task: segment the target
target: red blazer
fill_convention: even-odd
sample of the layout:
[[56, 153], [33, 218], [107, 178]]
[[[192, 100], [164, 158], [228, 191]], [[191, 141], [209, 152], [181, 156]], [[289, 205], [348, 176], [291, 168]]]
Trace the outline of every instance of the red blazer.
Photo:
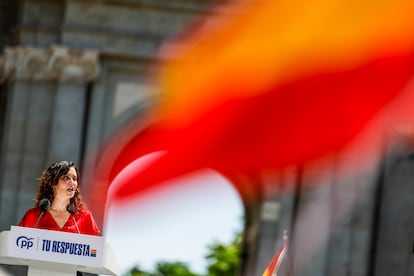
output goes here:
[[[82, 209], [79, 213], [71, 214], [62, 229], [59, 227], [49, 211], [46, 211], [40, 219], [36, 227], [36, 228], [43, 229], [59, 231], [77, 233], [79, 228], [80, 234], [95, 235], [99, 235], [100, 231], [94, 220], [92, 215], [88, 209]], [[40, 208], [35, 207], [28, 210], [18, 225], [24, 227], [29, 227], [33, 228], [37, 220], [41, 213]]]

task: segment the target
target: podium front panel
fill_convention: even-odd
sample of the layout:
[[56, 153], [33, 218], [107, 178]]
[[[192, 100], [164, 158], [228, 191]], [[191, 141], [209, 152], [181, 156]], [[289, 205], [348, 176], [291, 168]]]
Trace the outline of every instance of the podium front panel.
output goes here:
[[11, 226], [9, 243], [8, 244], [8, 255], [17, 258], [28, 259], [68, 264], [81, 265], [92, 267], [101, 267], [103, 258], [104, 248], [105, 241], [103, 237], [97, 236], [69, 233], [49, 230], [21, 227], [15, 226]]

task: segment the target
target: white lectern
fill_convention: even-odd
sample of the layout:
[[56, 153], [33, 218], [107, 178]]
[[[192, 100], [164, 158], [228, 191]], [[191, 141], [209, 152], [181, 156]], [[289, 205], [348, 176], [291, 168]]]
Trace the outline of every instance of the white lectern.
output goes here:
[[28, 266], [28, 276], [71, 276], [76, 275], [76, 271], [108, 275], [119, 275], [120, 270], [117, 264], [112, 250], [103, 237], [39, 229], [14, 226], [12, 226], [10, 231], [4, 231], [0, 233], [0, 263], [12, 265], [21, 265]]

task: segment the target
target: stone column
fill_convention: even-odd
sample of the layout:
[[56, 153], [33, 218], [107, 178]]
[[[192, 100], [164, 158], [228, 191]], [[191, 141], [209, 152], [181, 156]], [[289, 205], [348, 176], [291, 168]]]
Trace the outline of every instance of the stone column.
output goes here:
[[45, 167], [52, 161], [59, 159], [69, 159], [79, 162], [81, 155], [81, 148], [83, 136], [83, 125], [86, 119], [84, 114], [86, 84], [94, 79], [97, 75], [97, 54], [93, 51], [80, 51], [57, 46], [45, 49], [25, 47], [6, 48], [2, 63], [0, 67], [0, 79], [4, 82], [9, 82], [7, 101], [0, 164], [0, 215], [2, 219], [0, 225], [1, 230], [9, 229], [10, 225], [17, 224], [27, 208], [33, 205], [38, 185], [38, 178]]
[[296, 202], [293, 230], [290, 236], [290, 255], [291, 275], [324, 276], [325, 267], [326, 267], [328, 248], [328, 240], [332, 223], [332, 196], [335, 165], [330, 161], [325, 162], [321, 162], [304, 166], [301, 172], [300, 179], [300, 186], [297, 192], [299, 193]]
[[414, 187], [413, 183], [414, 173], [414, 155], [413, 140], [414, 132], [410, 131], [404, 133], [394, 133], [387, 145], [387, 153], [384, 164], [383, 178], [379, 188], [380, 195], [378, 198], [378, 215], [376, 223], [374, 244], [375, 248], [373, 259], [372, 275], [413, 275], [414, 271], [414, 221], [413, 217], [414, 199]]
[[[245, 225], [243, 241], [243, 249], [240, 270], [238, 275], [243, 276], [258, 276], [262, 275], [264, 271], [282, 244], [284, 230], [289, 236], [292, 227], [294, 200], [295, 196], [294, 189], [298, 181], [296, 168], [292, 168], [278, 173], [269, 171], [257, 177], [252, 177], [232, 179], [236, 186], [245, 204]], [[284, 263], [289, 262], [286, 258]]]
[[[258, 276], [262, 275], [265, 269], [269, 264], [280, 248], [283, 242], [283, 235], [286, 230], [289, 237], [292, 229], [292, 218], [294, 214], [293, 208], [295, 196], [294, 189], [297, 184], [297, 168], [292, 169], [277, 173], [269, 173], [264, 176], [262, 181], [263, 197], [261, 202], [260, 215], [260, 222], [258, 231], [256, 257], [255, 270], [246, 275], [253, 275]], [[283, 262], [288, 263], [287, 255]]]
[[50, 146], [48, 156], [48, 163], [54, 162], [58, 160], [70, 160], [75, 162], [79, 165], [82, 158], [84, 141], [84, 129], [88, 119], [86, 111], [88, 98], [87, 91], [87, 84], [95, 79], [98, 73], [97, 58], [98, 56], [96, 51], [80, 51], [74, 50], [64, 47], [54, 47], [49, 61], [54, 71], [60, 73], [57, 80], [56, 95], [54, 106], [55, 111], [53, 117], [53, 123], [51, 127]]

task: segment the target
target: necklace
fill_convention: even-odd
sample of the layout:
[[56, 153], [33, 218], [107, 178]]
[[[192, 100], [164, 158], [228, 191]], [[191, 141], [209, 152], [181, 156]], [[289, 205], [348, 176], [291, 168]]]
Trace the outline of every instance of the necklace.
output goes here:
[[49, 208], [49, 212], [50, 211], [57, 213], [65, 213], [68, 211], [65, 209], [57, 209]]

